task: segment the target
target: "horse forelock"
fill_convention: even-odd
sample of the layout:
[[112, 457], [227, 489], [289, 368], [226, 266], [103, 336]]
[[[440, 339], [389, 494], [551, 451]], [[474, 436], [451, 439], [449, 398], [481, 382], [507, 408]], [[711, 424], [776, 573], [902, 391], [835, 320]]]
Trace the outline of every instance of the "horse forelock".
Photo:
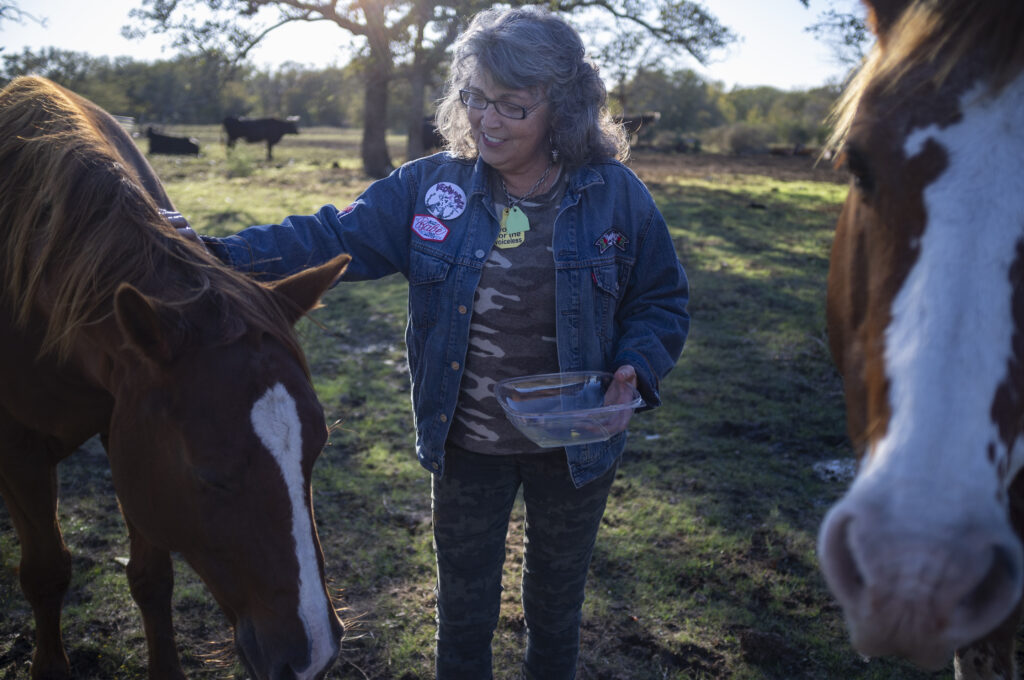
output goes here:
[[[159, 213], [157, 205], [113, 145], [65, 90], [40, 77], [17, 78], [0, 93], [0, 213], [0, 301], [8, 306], [15, 321], [24, 326], [35, 310], [43, 309], [48, 322], [40, 354], [51, 352], [66, 360], [80, 332], [111, 317], [114, 292], [125, 281], [137, 287], [166, 310], [181, 317], [178, 327], [187, 328], [187, 311], [202, 299], [213, 304], [223, 318], [241, 319], [242, 324], [224, 323], [222, 342], [234, 341], [245, 326], [277, 336], [302, 362], [302, 353], [281, 301], [267, 287], [221, 265], [201, 249], [179, 237]], [[208, 331], [202, 341], [210, 342]]]
[[954, 69], [967, 55], [977, 53], [985, 63], [984, 73], [994, 94], [1011, 81], [1024, 67], [1024, 4], [1018, 0], [992, 0], [983, 3], [976, 0], [915, 0], [879, 38], [837, 101], [830, 116], [833, 130], [824, 148], [837, 152], [842, 150], [864, 94], [870, 88], [881, 88], [890, 91], [900, 86], [907, 74], [923, 66], [928, 66], [932, 73], [925, 83], [939, 89]]

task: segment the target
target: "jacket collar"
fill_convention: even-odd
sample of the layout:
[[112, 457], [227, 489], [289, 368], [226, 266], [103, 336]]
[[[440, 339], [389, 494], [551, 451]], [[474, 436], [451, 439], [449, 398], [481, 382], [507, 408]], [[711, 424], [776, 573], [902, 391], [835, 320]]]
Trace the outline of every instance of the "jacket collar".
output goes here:
[[569, 182], [569, 190], [576, 194], [580, 193], [591, 186], [599, 186], [605, 183], [602, 175], [592, 166], [586, 165], [577, 169], [570, 175]]
[[[569, 189], [572, 193], [577, 195], [592, 186], [605, 184], [604, 177], [592, 166], [586, 165], [578, 168], [569, 175]], [[471, 194], [487, 195], [488, 190], [488, 173], [494, 171], [481, 158], [477, 157], [474, 167]]]

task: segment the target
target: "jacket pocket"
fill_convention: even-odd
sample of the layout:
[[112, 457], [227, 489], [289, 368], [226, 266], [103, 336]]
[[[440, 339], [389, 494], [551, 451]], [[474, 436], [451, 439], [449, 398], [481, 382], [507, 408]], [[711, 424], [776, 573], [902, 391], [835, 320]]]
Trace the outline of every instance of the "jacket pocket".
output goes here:
[[599, 290], [615, 299], [620, 298], [620, 290], [624, 287], [620, 284], [619, 265], [615, 262], [609, 262], [595, 265], [592, 269], [592, 275], [593, 281]]
[[591, 277], [595, 287], [594, 300], [597, 323], [596, 329], [603, 343], [611, 343], [614, 337], [615, 327], [615, 316], [629, 279], [631, 269], [629, 264], [622, 261], [616, 260], [607, 262], [597, 263], [591, 268]]
[[410, 254], [409, 287], [409, 312], [413, 326], [420, 330], [432, 327], [437, 321], [440, 314], [444, 285], [451, 267], [451, 263], [437, 256], [413, 249]]

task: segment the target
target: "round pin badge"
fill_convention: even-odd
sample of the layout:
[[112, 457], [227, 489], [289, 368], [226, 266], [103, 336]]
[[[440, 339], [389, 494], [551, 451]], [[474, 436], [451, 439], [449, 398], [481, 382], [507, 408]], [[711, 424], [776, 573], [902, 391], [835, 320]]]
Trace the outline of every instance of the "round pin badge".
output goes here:
[[466, 195], [462, 188], [449, 182], [438, 182], [428, 189], [425, 196], [425, 206], [428, 212], [439, 219], [446, 220], [457, 218], [465, 211], [467, 203]]

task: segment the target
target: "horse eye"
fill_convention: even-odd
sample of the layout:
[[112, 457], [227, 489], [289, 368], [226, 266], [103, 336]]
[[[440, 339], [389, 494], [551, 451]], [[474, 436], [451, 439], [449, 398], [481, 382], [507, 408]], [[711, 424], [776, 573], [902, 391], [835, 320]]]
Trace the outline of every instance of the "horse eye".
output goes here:
[[870, 165], [865, 154], [856, 147], [848, 145], [843, 152], [846, 167], [853, 177], [854, 185], [863, 192], [870, 193], [874, 188], [874, 176], [871, 170]]
[[225, 492], [231, 492], [233, 485], [232, 480], [225, 478], [223, 474], [215, 473], [209, 470], [201, 468], [194, 468], [194, 473], [203, 485], [218, 491]]

